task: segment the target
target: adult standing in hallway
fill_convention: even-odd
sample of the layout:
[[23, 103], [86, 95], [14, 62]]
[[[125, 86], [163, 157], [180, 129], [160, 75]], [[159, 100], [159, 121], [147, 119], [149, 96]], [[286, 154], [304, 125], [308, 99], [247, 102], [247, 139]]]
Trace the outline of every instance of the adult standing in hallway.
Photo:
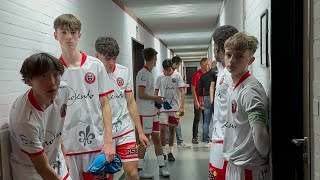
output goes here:
[[194, 113], [193, 128], [192, 130], [193, 134], [192, 143], [194, 144], [198, 144], [198, 128], [201, 116], [202, 118], [204, 117], [203, 115], [204, 113], [200, 106], [200, 100], [198, 95], [199, 83], [200, 77], [209, 70], [211, 63], [209, 58], [206, 57], [201, 59], [200, 64], [201, 68], [193, 74], [192, 79], [192, 84], [191, 88], [194, 101]]
[[125, 176], [127, 180], [139, 180], [137, 169], [138, 169], [138, 153], [136, 149], [136, 140], [133, 123], [134, 122], [141, 144], [145, 147], [149, 146], [149, 141], [142, 129], [137, 105], [134, 98], [133, 91], [131, 74], [129, 72], [128, 68], [117, 63], [116, 63], [120, 50], [119, 46], [116, 40], [111, 37], [101, 36], [96, 40], [95, 44], [96, 56], [104, 65], [114, 90], [113, 94], [108, 95], [112, 113], [112, 131], [113, 143], [116, 149], [116, 153], [120, 155], [122, 162]]
[[[156, 109], [155, 102], [159, 104], [163, 104], [163, 97], [154, 95], [155, 88], [154, 87], [154, 78], [152, 73], [152, 69], [156, 66], [158, 52], [152, 48], [147, 48], [143, 50], [143, 56], [145, 61], [145, 65], [138, 73], [136, 79], [136, 86], [137, 92], [136, 96], [140, 118], [143, 130], [147, 137], [151, 135], [155, 148], [155, 152], [159, 168], [159, 175], [166, 177], [170, 177], [170, 173], [167, 168], [167, 161], [165, 164], [165, 157], [163, 154], [163, 150], [160, 142], [159, 131], [159, 121], [156, 113]], [[147, 173], [143, 170], [144, 164], [144, 159], [146, 148], [139, 144], [138, 149], [138, 155], [139, 159], [138, 166], [138, 174], [141, 179], [146, 178], [153, 178], [153, 175]]]
[[223, 148], [224, 130], [223, 125], [226, 121], [227, 101], [227, 90], [231, 82], [231, 78], [225, 67], [225, 63], [224, 59], [225, 57], [225, 53], [224, 44], [227, 39], [239, 31], [235, 27], [228, 25], [224, 25], [216, 29], [213, 34], [214, 46], [214, 55], [217, 62], [218, 75], [217, 76], [216, 84], [211, 84], [210, 91], [214, 92], [214, 85], [215, 87], [215, 91], [214, 98], [210, 96], [210, 99], [214, 99], [213, 132], [212, 130], [212, 143], [210, 152], [209, 175], [209, 179], [224, 180], [225, 178], [225, 167], [226, 163], [223, 158]]
[[[183, 139], [181, 123], [179, 123], [177, 127], [176, 125], [176, 139], [177, 147], [180, 148], [191, 148], [191, 145], [187, 143], [185, 143]], [[173, 68], [174, 70], [178, 69], [180, 67], [182, 60], [179, 56], [175, 56], [172, 58]], [[167, 134], [169, 134], [169, 130], [167, 130]], [[167, 137], [169, 137], [168, 135]]]
[[204, 111], [204, 116], [203, 131], [202, 142], [204, 142], [208, 145], [210, 144], [211, 140], [211, 139], [209, 135], [209, 126], [211, 122], [212, 118], [213, 108], [213, 99], [211, 102], [210, 96], [210, 94], [212, 98], [214, 96], [209, 93], [213, 93], [215, 91], [210, 91], [210, 86], [215, 84], [216, 80], [215, 69], [216, 65], [216, 61], [213, 61], [211, 65], [211, 69], [207, 72], [202, 75], [200, 79], [199, 84], [198, 94], [200, 102], [200, 106]]
[[228, 161], [226, 173], [226, 180], [258, 180], [262, 179], [267, 180], [269, 179], [269, 160], [268, 156], [270, 145], [270, 141], [267, 128], [268, 124], [268, 99], [265, 91], [261, 83], [252, 75], [248, 69], [255, 59], [254, 54], [258, 46], [258, 41], [256, 37], [248, 35], [242, 31], [234, 35], [227, 40], [224, 45], [225, 49], [225, 62], [227, 70], [230, 72], [233, 84], [233, 85], [228, 92], [227, 111], [225, 127], [225, 133], [223, 149], [223, 157]]

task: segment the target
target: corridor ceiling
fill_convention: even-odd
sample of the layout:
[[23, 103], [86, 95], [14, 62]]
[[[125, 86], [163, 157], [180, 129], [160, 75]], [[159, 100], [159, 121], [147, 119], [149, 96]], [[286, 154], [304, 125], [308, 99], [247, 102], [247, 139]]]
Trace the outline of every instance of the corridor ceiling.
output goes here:
[[189, 60], [200, 59], [206, 55], [210, 42], [214, 27], [217, 21], [223, 1], [224, 0], [119, 0], [123, 4], [148, 27], [156, 35], [176, 54], [180, 56], [184, 60]]

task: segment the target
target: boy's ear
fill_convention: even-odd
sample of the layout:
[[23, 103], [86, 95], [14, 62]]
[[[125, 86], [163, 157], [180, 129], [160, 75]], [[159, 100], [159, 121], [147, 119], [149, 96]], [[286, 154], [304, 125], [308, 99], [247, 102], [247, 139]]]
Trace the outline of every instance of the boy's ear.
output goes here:
[[25, 80], [26, 84], [30, 86], [31, 88], [32, 86], [32, 80], [30, 78], [26, 78]]
[[57, 41], [58, 39], [58, 35], [56, 31], [54, 33], [54, 37]]
[[251, 56], [249, 59], [249, 65], [250, 65], [254, 62], [255, 58], [256, 57]]

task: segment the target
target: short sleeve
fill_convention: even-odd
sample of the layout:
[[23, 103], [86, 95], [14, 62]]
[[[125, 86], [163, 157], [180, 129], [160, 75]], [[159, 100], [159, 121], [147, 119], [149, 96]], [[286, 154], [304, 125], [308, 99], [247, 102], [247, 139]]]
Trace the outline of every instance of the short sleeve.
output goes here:
[[102, 62], [99, 61], [97, 69], [98, 69], [98, 83], [99, 97], [105, 96], [113, 92], [114, 91], [112, 87], [111, 86], [111, 82], [107, 73], [102, 63]]
[[146, 87], [147, 83], [147, 79], [146, 74], [140, 71], [137, 76], [136, 79], [136, 86], [139, 87]]
[[178, 74], [177, 81], [178, 79], [178, 87], [181, 88], [185, 88], [185, 84], [181, 75], [182, 74]]
[[127, 82], [128, 82], [125, 92], [132, 92], [133, 89], [132, 78], [131, 74], [129, 74], [128, 69], [126, 69], [127, 73], [126, 71], [127, 75]]
[[192, 77], [192, 85], [195, 86], [196, 86], [197, 82], [196, 83], [197, 79], [197, 72], [195, 72]]
[[40, 129], [28, 123], [18, 123], [14, 124], [11, 124], [11, 131], [13, 136], [18, 144], [18, 145], [22, 152], [23, 152], [29, 156], [36, 156], [40, 155], [44, 152], [44, 148], [40, 138], [44, 138], [40, 136]]

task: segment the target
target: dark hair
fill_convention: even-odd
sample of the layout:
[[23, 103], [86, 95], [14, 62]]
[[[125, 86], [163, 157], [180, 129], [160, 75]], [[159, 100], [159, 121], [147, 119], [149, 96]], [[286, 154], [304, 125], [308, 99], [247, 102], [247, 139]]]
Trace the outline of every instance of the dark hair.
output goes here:
[[179, 56], [176, 56], [172, 57], [172, 60], [173, 64], [178, 64], [182, 62], [182, 60]]
[[32, 55], [26, 59], [24, 61], [20, 70], [20, 72], [22, 76], [22, 80], [26, 83], [26, 79], [28, 78], [32, 78], [38, 76], [40, 76], [50, 71], [58, 71], [62, 76], [64, 72], [64, 68], [62, 62], [58, 59], [51, 55], [47, 53], [38, 53]]
[[173, 63], [171, 59], [165, 59], [162, 63], [162, 65], [163, 69], [167, 70], [168, 68], [172, 68], [173, 67]]
[[59, 28], [67, 28], [71, 30], [72, 31], [81, 31], [81, 23], [74, 15], [70, 14], [63, 14], [59, 16], [54, 20], [54, 29], [57, 30]]
[[232, 36], [238, 32], [237, 28], [234, 27], [230, 25], [223, 25], [225, 26], [221, 26], [214, 30], [214, 32], [212, 36], [215, 44], [220, 48], [224, 50], [224, 44], [227, 39]]
[[146, 62], [147, 62], [151, 61], [154, 56], [158, 54], [158, 52], [154, 49], [150, 47], [151, 48], [145, 48], [143, 51], [143, 57]]
[[108, 58], [117, 57], [119, 53], [119, 46], [116, 40], [111, 37], [103, 36], [105, 37], [100, 37], [96, 40], [95, 44], [95, 48], [97, 52], [104, 56]]

